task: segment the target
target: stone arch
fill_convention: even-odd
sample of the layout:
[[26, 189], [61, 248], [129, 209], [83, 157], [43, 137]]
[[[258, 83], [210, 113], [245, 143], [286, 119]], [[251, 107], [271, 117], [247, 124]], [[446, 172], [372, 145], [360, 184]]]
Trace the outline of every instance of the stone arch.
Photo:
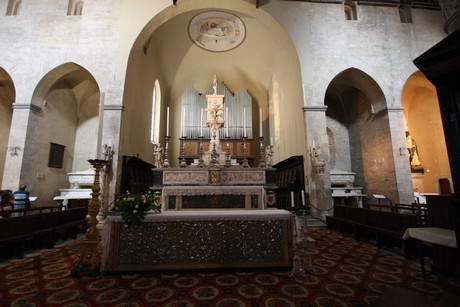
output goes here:
[[401, 23], [412, 23], [412, 19], [411, 8], [410, 6], [406, 4], [403, 4], [398, 6], [398, 10]]
[[18, 15], [20, 9], [21, 3], [22, 5], [22, 0], [9, 0], [7, 9], [6, 16], [14, 16]]
[[397, 187], [390, 126], [386, 99], [381, 88], [373, 78], [366, 73], [356, 68], [349, 68], [338, 74], [329, 84], [325, 97], [327, 124], [336, 136], [336, 146], [337, 157], [336, 166], [339, 170], [355, 173], [355, 185], [363, 187], [365, 193], [381, 193], [392, 199], [397, 200], [399, 196]]
[[445, 140], [436, 88], [419, 70], [410, 75], [407, 79], [402, 90], [401, 101], [404, 110], [403, 112], [406, 132], [410, 137], [415, 147], [418, 162], [412, 159], [411, 168], [412, 182], [415, 189], [422, 193], [440, 193], [439, 180], [444, 178], [450, 180], [452, 190], [452, 180]]
[[[171, 123], [180, 123], [180, 105], [182, 93], [192, 86], [202, 93], [207, 88], [214, 74], [220, 80], [224, 80], [231, 91], [236, 91], [240, 88], [247, 88], [263, 110], [263, 114], [270, 114], [266, 124], [267, 138], [273, 136], [276, 145], [281, 137], [292, 144], [281, 148], [287, 152], [274, 151], [280, 155], [274, 157], [279, 160], [295, 154], [303, 154], [305, 150], [303, 120], [301, 109], [303, 105], [303, 96], [299, 57], [291, 39], [282, 26], [267, 13], [244, 1], [236, 1], [220, 2], [217, 8], [215, 1], [180, 2], [158, 13], [144, 28], [135, 41], [130, 52], [123, 96], [124, 107], [120, 149], [122, 154], [131, 154], [139, 152], [141, 158], [148, 160], [153, 156], [150, 147], [141, 144], [143, 139], [149, 139], [149, 130], [140, 125], [133, 125], [134, 122], [149, 122], [147, 105], [150, 105], [154, 81], [158, 79], [161, 84], [161, 96], [163, 100], [161, 115], [161, 135], [164, 136], [166, 106], [171, 108]], [[225, 11], [241, 18], [251, 35], [247, 35], [241, 45], [228, 52], [211, 52], [198, 47], [189, 37], [187, 29], [192, 18], [211, 9], [215, 11]], [[180, 128], [171, 126], [171, 134], [170, 153], [176, 154], [179, 150], [178, 136]], [[269, 94], [272, 90], [273, 79], [280, 85], [276, 92], [279, 99], [271, 107]], [[139, 135], [138, 140], [129, 139], [129, 135]], [[276, 119], [271, 115], [279, 112]], [[256, 52], [264, 49], [264, 54]]]
[[[12, 106], [16, 98], [15, 87], [12, 79], [8, 72], [1, 67], [0, 68], [0, 148], [7, 148], [11, 125], [12, 118], [13, 114], [13, 110]], [[3, 174], [6, 155], [9, 154], [12, 149], [8, 148], [9, 149], [1, 151], [0, 158], [0, 174]], [[0, 187], [2, 187], [2, 177], [0, 177]], [[13, 154], [12, 150], [10, 154]]]
[[353, 1], [349, 0], [345, 0], [347, 1], [344, 1], [343, 6], [346, 20], [357, 20], [357, 16], [356, 5]]
[[82, 14], [83, 6], [84, 2], [81, 0], [69, 0], [67, 15], [70, 16], [81, 16]]
[[[90, 167], [86, 160], [96, 157], [97, 146], [98, 142], [99, 104], [101, 95], [98, 84], [91, 73], [80, 65], [73, 63], [65, 63], [49, 71], [39, 82], [33, 93], [31, 103], [39, 111], [30, 113], [27, 133], [26, 144], [30, 144], [25, 149], [24, 156], [28, 158], [24, 162], [24, 170], [34, 176], [28, 180], [33, 182], [34, 194], [41, 195], [42, 200], [51, 200], [59, 189], [69, 187], [67, 173], [86, 170]], [[62, 168], [51, 167], [47, 164], [50, 150], [50, 142], [65, 146]], [[28, 176], [24, 172], [22, 176]]]

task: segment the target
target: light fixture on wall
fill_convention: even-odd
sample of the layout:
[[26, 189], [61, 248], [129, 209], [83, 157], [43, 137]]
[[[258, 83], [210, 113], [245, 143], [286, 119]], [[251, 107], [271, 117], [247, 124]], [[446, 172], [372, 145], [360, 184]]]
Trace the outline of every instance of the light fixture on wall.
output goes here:
[[8, 146], [9, 153], [10, 151], [10, 156], [17, 156], [20, 154], [17, 152], [22, 151], [22, 148], [19, 146], [10, 146], [9, 148]]
[[405, 147], [401, 147], [400, 146], [399, 151], [400, 156], [405, 156], [406, 154], [407, 149]]

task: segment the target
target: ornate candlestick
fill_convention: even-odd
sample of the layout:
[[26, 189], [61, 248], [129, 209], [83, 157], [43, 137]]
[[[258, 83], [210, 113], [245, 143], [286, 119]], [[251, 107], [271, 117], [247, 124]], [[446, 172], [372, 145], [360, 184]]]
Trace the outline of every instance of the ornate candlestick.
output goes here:
[[226, 150], [226, 157], [225, 166], [227, 167], [231, 167], [231, 159], [230, 150], [230, 146], [229, 142], [230, 138], [228, 135], [226, 138], [227, 139]]
[[181, 157], [180, 167], [186, 167], [187, 165], [185, 157], [185, 145], [187, 137], [185, 136], [184, 136], [180, 138], [182, 144]]
[[166, 168], [170, 166], [169, 162], [168, 155], [169, 144], [170, 136], [166, 136], [165, 139], [165, 145], [164, 156], [163, 167], [165, 167]]
[[247, 152], [246, 141], [247, 137], [242, 137], [243, 141], [243, 157], [242, 166], [245, 168], [250, 167], [248, 163], [247, 156]]
[[[217, 158], [216, 143], [216, 130], [218, 129], [216, 125], [216, 124], [213, 127], [213, 136], [212, 134], [213, 140], [213, 144], [211, 156], [211, 165], [216, 165], [218, 163]], [[216, 121], [214, 122], [216, 123]]]
[[260, 137], [259, 138], [260, 150], [259, 167], [262, 168], [266, 167], [265, 158], [264, 148], [263, 143], [264, 137], [262, 136]]
[[203, 138], [204, 138], [203, 136], [199, 136], [199, 154], [198, 167], [204, 167], [203, 152]]
[[100, 255], [98, 251], [98, 246], [100, 242], [99, 232], [96, 226], [98, 222], [96, 217], [99, 212], [101, 205], [99, 197], [101, 188], [100, 185], [100, 174], [101, 170], [107, 162], [106, 160], [96, 159], [87, 160], [95, 170], [94, 180], [92, 187], [92, 198], [88, 204], [88, 213], [89, 217], [88, 222], [88, 228], [83, 239], [80, 241], [80, 255], [71, 271], [71, 275], [75, 276], [81, 274], [93, 276], [99, 275], [101, 262]]

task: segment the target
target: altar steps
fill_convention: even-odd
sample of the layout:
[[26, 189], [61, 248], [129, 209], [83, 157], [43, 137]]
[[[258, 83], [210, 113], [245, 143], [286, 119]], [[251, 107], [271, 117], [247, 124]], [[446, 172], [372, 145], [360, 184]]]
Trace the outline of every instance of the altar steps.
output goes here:
[[307, 228], [314, 227], [326, 227], [326, 223], [322, 219], [311, 216], [312, 215], [308, 215], [304, 218], [306, 218]]

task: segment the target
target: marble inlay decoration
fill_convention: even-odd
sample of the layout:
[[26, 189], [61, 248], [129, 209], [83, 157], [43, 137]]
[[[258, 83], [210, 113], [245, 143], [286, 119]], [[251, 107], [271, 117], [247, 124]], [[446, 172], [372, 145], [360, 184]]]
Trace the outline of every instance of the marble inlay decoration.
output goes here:
[[289, 213], [280, 211], [276, 214], [257, 214], [226, 217], [226, 214], [208, 216], [206, 212], [200, 217], [181, 215], [175, 217], [164, 219], [159, 214], [151, 219], [147, 219], [139, 225], [128, 226], [117, 220], [117, 217], [112, 217], [107, 221], [103, 231], [103, 241], [106, 253], [103, 262], [103, 271], [138, 271], [164, 269], [241, 268], [254, 267], [283, 267], [287, 268], [291, 266], [290, 243], [290, 226]]

